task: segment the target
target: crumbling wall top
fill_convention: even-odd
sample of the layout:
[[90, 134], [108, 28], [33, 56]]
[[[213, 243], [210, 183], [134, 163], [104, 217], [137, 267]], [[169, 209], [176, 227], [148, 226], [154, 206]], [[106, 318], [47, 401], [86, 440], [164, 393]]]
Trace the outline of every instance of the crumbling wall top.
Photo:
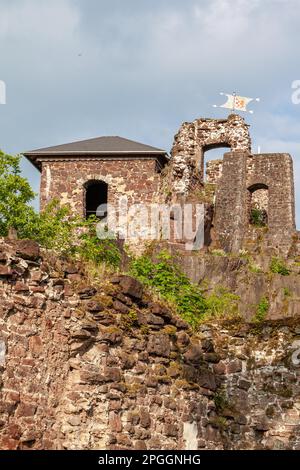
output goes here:
[[190, 123], [184, 121], [175, 137], [171, 153], [172, 157], [174, 188], [175, 193], [187, 194], [193, 186], [191, 182], [193, 181], [193, 177], [192, 173], [196, 171], [198, 179], [201, 184], [204, 180], [204, 153], [208, 150], [221, 147], [227, 147], [233, 151], [251, 152], [251, 140], [249, 132], [249, 127], [241, 116], [236, 114], [232, 114], [226, 119], [199, 118]]

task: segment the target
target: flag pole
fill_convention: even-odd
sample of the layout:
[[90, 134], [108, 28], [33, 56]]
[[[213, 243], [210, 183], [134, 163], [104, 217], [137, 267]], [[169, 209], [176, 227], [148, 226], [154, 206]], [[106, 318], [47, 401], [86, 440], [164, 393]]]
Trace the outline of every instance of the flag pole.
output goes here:
[[235, 111], [236, 97], [237, 93], [235, 92], [233, 92], [233, 110], [232, 108], [233, 115]]

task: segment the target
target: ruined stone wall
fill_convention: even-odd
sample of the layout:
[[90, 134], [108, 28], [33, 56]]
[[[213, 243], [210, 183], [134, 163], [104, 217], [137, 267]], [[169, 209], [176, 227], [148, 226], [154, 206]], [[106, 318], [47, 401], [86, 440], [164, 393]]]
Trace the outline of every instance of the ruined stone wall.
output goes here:
[[201, 336], [214, 343], [214, 348], [221, 360], [213, 366], [214, 373], [221, 379], [221, 384], [215, 401], [218, 405], [216, 410], [211, 413], [210, 421], [222, 436], [224, 448], [233, 450], [240, 449], [269, 449], [273, 450], [300, 449], [300, 343], [299, 338], [300, 326], [299, 319], [292, 323], [285, 322], [252, 326], [227, 327], [219, 328], [212, 327], [205, 330]]
[[77, 213], [82, 216], [84, 215], [84, 205], [85, 193], [84, 184], [90, 180], [100, 180], [105, 181], [108, 185], [108, 203], [116, 206], [121, 195], [127, 195], [129, 204], [136, 203], [145, 203], [153, 201], [158, 190], [160, 176], [156, 169], [157, 164], [155, 159], [145, 159], [141, 158], [131, 159], [126, 159], [126, 157], [120, 157], [120, 159], [112, 159], [102, 160], [83, 158], [69, 159], [45, 162], [42, 167], [41, 186], [40, 192], [41, 196], [41, 209], [53, 198], [58, 198], [61, 203], [70, 204], [71, 208]]
[[273, 153], [275, 154], [262, 154], [254, 155], [249, 159], [247, 173], [247, 188], [260, 184], [265, 184], [268, 188], [268, 234], [269, 244], [273, 247], [287, 252], [291, 244], [291, 238], [296, 229], [295, 220], [295, 202], [294, 187], [293, 164], [291, 156], [287, 154]]
[[206, 167], [206, 183], [213, 184], [217, 184], [222, 175], [223, 160], [219, 159], [217, 160], [212, 160], [207, 162]]
[[[251, 151], [251, 141], [247, 125], [242, 117], [238, 115], [231, 115], [226, 119], [198, 119], [190, 123], [184, 122], [175, 136], [173, 147], [171, 152], [172, 158], [171, 165], [174, 169], [173, 174], [173, 178], [174, 192], [180, 194], [187, 194], [192, 187], [193, 176], [197, 176], [201, 184], [204, 180], [204, 152], [207, 150], [220, 147], [229, 147], [233, 151]], [[178, 166], [184, 167], [181, 172], [178, 172]], [[180, 176], [184, 173], [184, 179]]]
[[299, 449], [299, 400], [300, 392], [298, 351], [300, 329], [296, 324], [270, 324], [254, 328], [242, 322], [230, 325], [203, 325], [195, 336], [187, 324], [165, 307], [154, 302], [137, 281], [127, 276], [108, 277], [107, 273], [93, 279], [81, 266], [47, 253], [41, 254], [37, 244], [27, 241], [1, 241], [0, 257], [0, 449], [9, 449], [261, 449], [274, 448]]
[[250, 193], [250, 203], [251, 209], [258, 209], [266, 211], [267, 214], [268, 212], [269, 204], [269, 200], [268, 189], [258, 189], [252, 193]]
[[268, 230], [267, 237], [269, 246], [278, 251], [287, 254], [291, 245], [292, 237], [295, 233], [295, 212], [293, 166], [291, 157], [287, 154], [260, 154], [256, 155], [244, 154], [244, 158], [239, 152], [225, 154], [222, 166], [222, 176], [218, 181], [216, 195], [216, 209], [215, 224], [217, 235], [222, 247], [227, 251], [238, 250], [243, 247], [243, 240], [247, 238], [247, 232], [249, 225], [249, 216], [251, 196], [250, 191], [253, 192], [252, 204], [267, 210], [268, 216]]
[[229, 152], [224, 155], [222, 174], [216, 189], [215, 214], [215, 224], [216, 237], [220, 244], [220, 247], [226, 251], [238, 252], [242, 247], [246, 229], [249, 222], [247, 199], [246, 181], [247, 177], [247, 162], [248, 154], [243, 152]]
[[[285, 263], [290, 275], [283, 276], [272, 272], [270, 268], [272, 258], [262, 250], [259, 244], [254, 247], [250, 257], [246, 250], [239, 256], [226, 255], [218, 252], [206, 253], [188, 252], [181, 250], [179, 254], [173, 246], [169, 247], [171, 254], [175, 256], [181, 269], [194, 284], [205, 284], [206, 292], [211, 293], [220, 288], [236, 295], [238, 302], [238, 310], [242, 318], [249, 322], [254, 319], [259, 305], [262, 299], [268, 299], [268, 308], [265, 314], [265, 319], [269, 320], [292, 319], [299, 317], [300, 307], [300, 268], [298, 263], [299, 255], [291, 258]], [[265, 243], [261, 239], [261, 244]]]
[[[78, 264], [72, 265], [49, 255], [41, 259], [36, 243], [26, 242], [1, 243], [0, 287], [1, 291], [0, 341], [1, 360], [0, 411], [0, 449], [178, 449], [203, 447], [204, 443], [198, 436], [198, 425], [213, 405], [211, 396], [216, 388], [215, 377], [208, 364], [200, 362], [202, 346], [189, 330], [188, 325], [165, 308], [152, 301], [138, 282], [127, 276], [115, 277], [110, 283], [106, 275], [92, 285]], [[210, 448], [221, 445], [209, 438], [204, 445]]]

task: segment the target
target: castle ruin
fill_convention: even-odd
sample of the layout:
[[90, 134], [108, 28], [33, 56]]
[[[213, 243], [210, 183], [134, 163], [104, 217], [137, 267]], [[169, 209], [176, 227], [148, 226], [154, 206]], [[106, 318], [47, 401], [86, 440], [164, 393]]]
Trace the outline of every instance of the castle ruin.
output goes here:
[[[294, 191], [293, 164], [291, 156], [285, 153], [255, 154], [251, 153], [251, 142], [249, 127], [241, 116], [233, 114], [226, 119], [198, 119], [190, 123], [183, 123], [175, 137], [170, 159], [164, 150], [117, 137], [104, 137], [27, 152], [23, 154], [42, 172], [40, 200], [42, 209], [52, 198], [57, 198], [63, 203], [68, 203], [74, 211], [83, 216], [95, 214], [99, 205], [107, 202], [115, 206], [121, 196], [127, 196], [129, 203], [145, 203], [170, 201], [183, 203], [191, 200], [205, 203], [207, 212], [206, 221], [206, 232], [211, 232], [207, 238], [206, 245], [210, 244], [227, 252], [237, 252], [247, 246], [256, 236], [253, 226], [253, 213], [260, 219], [261, 225], [265, 227], [265, 248], [287, 255], [292, 245], [292, 240], [296, 233]], [[207, 150], [228, 147], [229, 152], [225, 154], [223, 160], [214, 160], [207, 163], [207, 180], [204, 179], [204, 155]], [[208, 184], [214, 196], [209, 204], [201, 199], [201, 194]], [[167, 186], [168, 198], [162, 189]]]

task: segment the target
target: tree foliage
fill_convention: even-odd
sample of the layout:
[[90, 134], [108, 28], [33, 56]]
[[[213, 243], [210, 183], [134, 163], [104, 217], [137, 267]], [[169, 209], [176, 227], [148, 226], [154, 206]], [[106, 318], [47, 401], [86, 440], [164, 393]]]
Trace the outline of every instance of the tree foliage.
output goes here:
[[27, 179], [21, 176], [20, 163], [20, 156], [12, 156], [0, 151], [0, 236], [7, 236], [10, 228], [14, 228], [17, 232], [19, 238], [27, 238], [36, 240], [41, 246], [55, 251], [60, 254], [72, 255], [97, 264], [104, 263], [118, 267], [121, 257], [120, 252], [114, 240], [102, 240], [98, 238], [96, 231], [98, 220], [95, 216], [86, 220], [73, 213], [68, 205], [61, 205], [57, 199], [51, 201], [42, 212], [37, 213], [30, 204], [35, 196]]
[[15, 228], [21, 235], [25, 227], [35, 216], [34, 210], [29, 204], [35, 196], [35, 194], [31, 188], [27, 179], [21, 176], [20, 163], [21, 156], [12, 156], [5, 153], [0, 150], [0, 236], [6, 236], [10, 228]]

